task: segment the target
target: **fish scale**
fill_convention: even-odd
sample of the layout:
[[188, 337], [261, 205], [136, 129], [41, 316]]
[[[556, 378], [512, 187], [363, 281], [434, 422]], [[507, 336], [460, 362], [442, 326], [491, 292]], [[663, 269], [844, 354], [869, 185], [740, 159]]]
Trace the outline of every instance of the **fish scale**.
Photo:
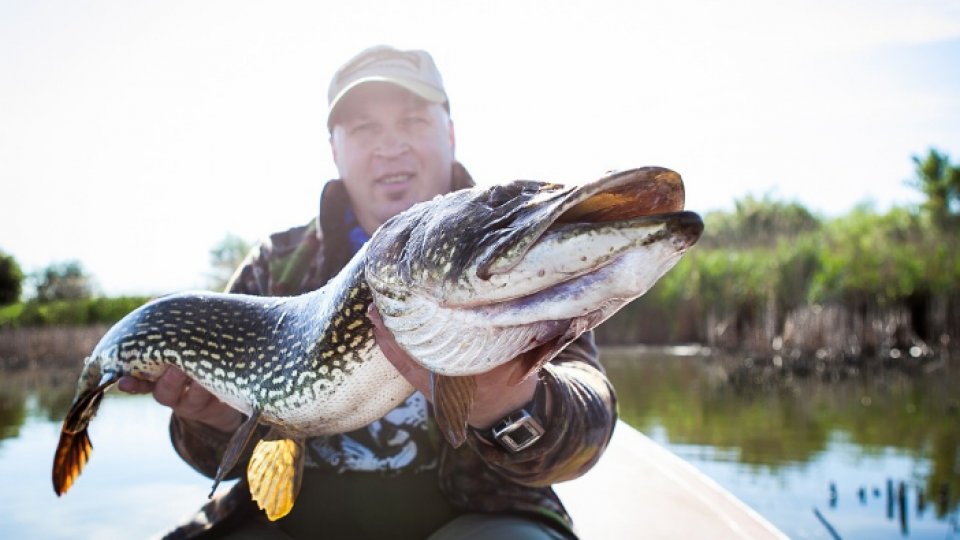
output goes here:
[[[316, 294], [279, 298], [210, 293], [191, 293], [168, 296], [147, 304], [122, 320], [110, 330], [87, 360], [80, 387], [93, 385], [105, 376], [131, 375], [150, 380], [156, 379], [168, 365], [178, 366], [193, 380], [233, 407], [249, 415], [254, 407], [263, 411], [263, 418], [293, 434], [339, 432], [346, 425], [360, 427], [375, 419], [362, 416], [352, 420], [344, 418], [339, 411], [352, 409], [353, 405], [338, 407], [335, 414], [311, 416], [316, 403], [331, 399], [359, 365], [375, 354], [372, 326], [365, 313], [372, 297], [358, 267], [344, 272], [348, 286], [339, 287], [340, 295]], [[338, 416], [333, 427], [325, 427], [332, 416]]]

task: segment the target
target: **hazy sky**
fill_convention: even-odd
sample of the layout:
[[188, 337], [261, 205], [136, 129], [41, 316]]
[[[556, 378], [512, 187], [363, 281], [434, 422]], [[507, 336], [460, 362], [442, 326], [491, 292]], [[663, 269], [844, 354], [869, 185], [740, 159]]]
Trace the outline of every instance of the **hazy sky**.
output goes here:
[[3, 0], [0, 4], [0, 250], [12, 254], [28, 272], [58, 260], [79, 259], [106, 293], [161, 293], [204, 286], [210, 248], [230, 232], [252, 240], [306, 221], [314, 214], [322, 182], [335, 175], [325, 128], [327, 83], [338, 65], [363, 48], [378, 43], [431, 50], [444, 76], [456, 126], [459, 157], [481, 184], [519, 178], [582, 182], [607, 170], [655, 164], [673, 168], [685, 176], [690, 210], [725, 208], [748, 193], [798, 200], [823, 214], [839, 214], [868, 199], [881, 208], [920, 200], [903, 182], [912, 176], [911, 156], [935, 146], [960, 162], [960, 2], [953, 0], [716, 1], [712, 0], [558, 2], [488, 1], [323, 2]]

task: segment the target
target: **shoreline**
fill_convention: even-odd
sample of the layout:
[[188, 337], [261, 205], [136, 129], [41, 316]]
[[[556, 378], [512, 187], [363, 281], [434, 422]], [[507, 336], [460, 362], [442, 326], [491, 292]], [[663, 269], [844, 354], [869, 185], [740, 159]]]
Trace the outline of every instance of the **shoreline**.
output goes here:
[[[960, 357], [960, 352], [949, 346], [931, 347], [924, 344], [913, 345], [907, 348], [887, 347], [869, 354], [864, 351], [844, 351], [825, 348], [773, 347], [769, 350], [759, 351], [748, 348], [734, 349], [715, 347], [700, 343], [638, 344], [607, 344], [598, 339], [598, 345], [608, 357], [624, 354], [663, 355], [710, 358], [734, 367], [793, 373], [799, 375], [824, 372], [854, 374], [865, 369], [898, 369], [929, 372], [951, 363]], [[0, 369], [14, 370], [79, 367], [109, 328], [108, 323], [78, 326], [51, 326], [0, 328]]]

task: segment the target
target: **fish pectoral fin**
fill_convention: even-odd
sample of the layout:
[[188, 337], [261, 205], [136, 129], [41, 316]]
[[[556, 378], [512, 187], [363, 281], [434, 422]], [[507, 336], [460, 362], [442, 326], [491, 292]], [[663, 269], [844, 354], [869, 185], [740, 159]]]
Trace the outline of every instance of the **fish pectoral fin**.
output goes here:
[[259, 508], [264, 510], [269, 520], [275, 521], [287, 515], [291, 510], [300, 488], [303, 474], [304, 454], [304, 439], [279, 438], [271, 440], [269, 436], [257, 443], [247, 469], [247, 478], [252, 498], [256, 501]]
[[431, 381], [435, 416], [438, 426], [446, 439], [454, 448], [461, 446], [466, 440], [469, 414], [475, 399], [477, 391], [477, 383], [474, 376], [447, 376], [431, 373]]
[[59, 497], [67, 492], [81, 472], [91, 455], [92, 447], [87, 430], [89, 423], [96, 413], [105, 391], [120, 379], [120, 374], [111, 372], [104, 375], [96, 386], [80, 393], [75, 399], [64, 420], [53, 463], [52, 476], [54, 490]]
[[507, 384], [513, 386], [518, 384], [534, 373], [547, 362], [559, 353], [570, 341], [564, 341], [562, 337], [555, 337], [548, 341], [518, 355], [513, 361], [518, 364], [517, 368], [512, 372]]
[[219, 465], [212, 488], [207, 498], [212, 498], [214, 493], [226, 474], [234, 468], [250, 441], [261, 416], [261, 409], [254, 408], [249, 418], [236, 429], [229, 442]]
[[519, 364], [518, 368], [513, 372], [507, 384], [511, 386], [518, 384], [537, 371], [585, 332], [599, 324], [602, 320], [602, 312], [598, 310], [577, 318], [570, 320], [566, 326], [559, 327], [557, 333], [531, 349], [520, 354], [513, 361]]

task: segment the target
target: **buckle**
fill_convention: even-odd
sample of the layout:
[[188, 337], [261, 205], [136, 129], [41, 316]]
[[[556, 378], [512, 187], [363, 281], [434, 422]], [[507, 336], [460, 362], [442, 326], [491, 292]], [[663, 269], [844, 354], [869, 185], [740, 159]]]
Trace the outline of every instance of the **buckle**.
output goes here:
[[545, 432], [544, 427], [523, 408], [506, 417], [491, 429], [492, 437], [502, 446], [514, 454], [529, 447], [539, 440]]

